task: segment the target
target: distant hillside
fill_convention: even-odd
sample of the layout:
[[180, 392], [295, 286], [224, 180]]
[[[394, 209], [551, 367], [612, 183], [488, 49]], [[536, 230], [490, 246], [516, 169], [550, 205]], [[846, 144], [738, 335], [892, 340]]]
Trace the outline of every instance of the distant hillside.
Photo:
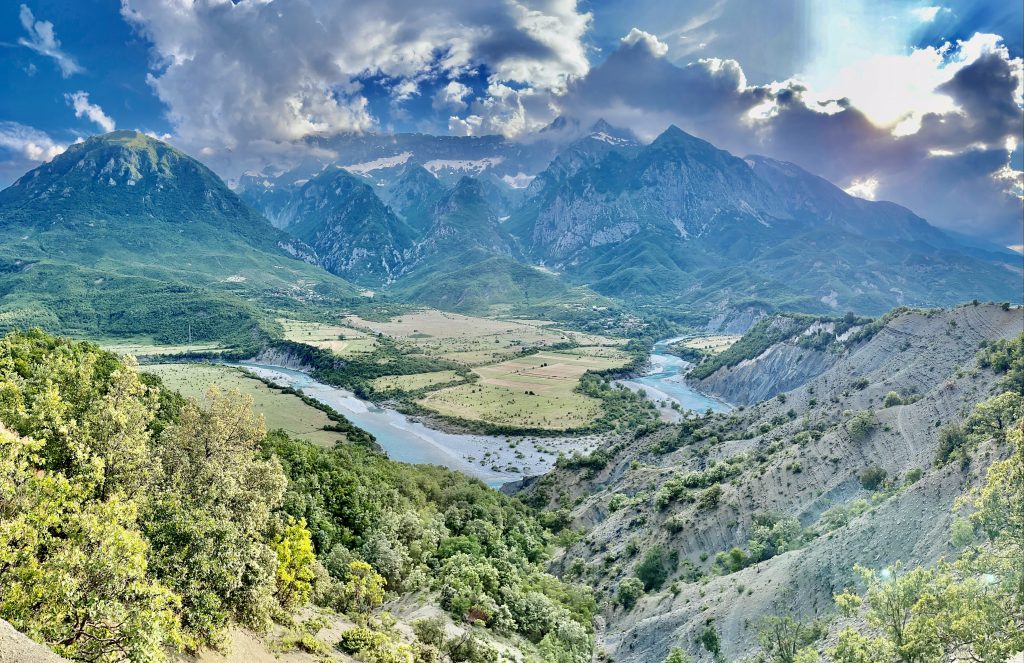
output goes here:
[[[859, 199], [794, 164], [753, 155], [741, 159], [673, 126], [645, 146], [630, 133], [599, 121], [587, 131], [563, 121], [556, 124], [535, 143], [514, 144], [496, 137], [472, 139], [415, 135], [340, 137], [324, 143], [341, 154], [331, 163], [315, 160], [274, 176], [249, 174], [239, 182], [241, 193], [286, 229], [306, 217], [319, 218], [327, 202], [318, 199], [315, 211], [288, 205], [299, 190], [337, 166], [368, 184], [361, 197], [376, 196], [418, 236], [413, 248], [404, 254], [400, 272], [383, 274], [378, 261], [364, 269], [335, 272], [385, 291], [392, 282], [399, 292], [414, 293], [421, 280], [448, 271], [447, 265], [466, 267], [462, 256], [469, 248], [548, 268], [571, 286], [583, 285], [606, 296], [641, 305], [700, 312], [709, 318], [722, 310], [754, 307], [767, 311], [880, 314], [896, 305], [946, 306], [973, 299], [1021, 301], [1024, 257], [941, 231], [906, 209], [892, 203]], [[468, 184], [473, 181], [480, 200], [469, 205], [463, 194], [459, 222], [444, 224], [445, 242], [436, 231], [438, 206]], [[392, 233], [384, 232], [375, 247], [359, 241], [346, 247], [366, 255], [395, 255]], [[353, 229], [372, 222], [376, 204], [354, 205], [366, 218], [346, 217]]]
[[190, 324], [194, 340], [238, 340], [253, 334], [261, 324], [253, 306], [254, 302], [287, 308], [327, 299], [355, 298], [354, 288], [309, 263], [317, 257], [307, 244], [274, 228], [238, 198], [210, 169], [166, 144], [136, 132], [115, 132], [71, 146], [65, 153], [31, 171], [0, 193], [0, 329], [41, 323], [51, 329], [93, 335], [130, 333], [153, 335], [170, 342], [186, 340]]

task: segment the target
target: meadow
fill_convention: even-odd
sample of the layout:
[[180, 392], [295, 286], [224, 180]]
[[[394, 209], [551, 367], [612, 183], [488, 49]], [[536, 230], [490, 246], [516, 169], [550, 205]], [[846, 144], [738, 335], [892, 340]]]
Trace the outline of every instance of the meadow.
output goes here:
[[383, 334], [411, 347], [418, 353], [431, 357], [449, 360], [468, 366], [477, 366], [498, 362], [522, 353], [525, 348], [570, 344], [597, 346], [614, 346], [624, 344], [624, 340], [580, 332], [566, 331], [553, 328], [546, 321], [481, 318], [429, 309], [401, 314], [387, 321], [367, 320], [353, 315], [345, 318], [346, 324], [368, 333]]
[[560, 430], [586, 427], [602, 415], [602, 402], [598, 399], [576, 392], [580, 378], [587, 370], [603, 370], [624, 366], [629, 359], [625, 353], [612, 357], [588, 356], [566, 352], [541, 351], [492, 364], [477, 367], [472, 370], [480, 378], [475, 382], [445, 388], [430, 392], [415, 401], [418, 406], [442, 415], [496, 424], [552, 430]]
[[324, 412], [306, 403], [296, 395], [281, 392], [268, 386], [258, 379], [248, 376], [241, 370], [230, 366], [200, 363], [163, 363], [142, 365], [139, 370], [159, 376], [168, 388], [179, 392], [185, 396], [205, 403], [210, 385], [216, 385], [223, 391], [234, 389], [253, 398], [253, 409], [264, 416], [267, 430], [283, 429], [291, 436], [304, 439], [322, 446], [331, 447], [338, 441], [346, 439], [343, 433], [323, 429], [333, 423]]
[[368, 333], [344, 326], [321, 323], [287, 319], [282, 318], [277, 320], [284, 330], [284, 339], [302, 343], [329, 350], [343, 357], [349, 357], [354, 355], [371, 353], [377, 346], [376, 340]]
[[223, 345], [213, 342], [203, 342], [176, 344], [162, 344], [150, 337], [138, 337], [123, 339], [101, 339], [94, 341], [104, 349], [123, 356], [131, 355], [136, 357], [170, 355], [198, 352], [214, 352], [227, 349]]
[[691, 349], [704, 350], [716, 354], [726, 350], [738, 341], [742, 337], [739, 335], [712, 335], [696, 337], [682, 341], [678, 344]]

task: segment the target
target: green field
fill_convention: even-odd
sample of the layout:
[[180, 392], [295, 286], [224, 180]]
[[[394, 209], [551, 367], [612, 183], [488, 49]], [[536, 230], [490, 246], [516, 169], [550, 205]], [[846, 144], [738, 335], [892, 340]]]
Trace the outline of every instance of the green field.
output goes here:
[[94, 341], [105, 349], [123, 356], [129, 355], [137, 357], [144, 356], [170, 355], [194, 352], [212, 352], [225, 349], [225, 347], [217, 343], [199, 343], [175, 345], [160, 344], [150, 337], [137, 337], [139, 338], [100, 340]]
[[627, 360], [624, 356], [614, 358], [582, 356], [565, 352], [540, 352], [476, 368], [472, 371], [480, 377], [479, 382], [449, 387], [428, 393], [417, 401], [418, 405], [442, 415], [503, 425], [554, 430], [586, 427], [602, 415], [602, 403], [598, 400], [575, 392], [580, 378], [587, 370], [601, 370], [623, 366]]
[[386, 376], [369, 381], [374, 389], [381, 392], [396, 390], [407, 391], [414, 391], [465, 380], [464, 378], [454, 371], [438, 371], [408, 375], [398, 375]]
[[305, 403], [298, 396], [283, 393], [269, 387], [259, 380], [247, 376], [240, 370], [229, 366], [193, 363], [181, 364], [166, 363], [143, 365], [140, 370], [158, 375], [167, 387], [177, 391], [188, 397], [203, 401], [210, 386], [215, 385], [224, 390], [236, 389], [243, 394], [252, 396], [254, 410], [264, 415], [267, 430], [283, 429], [290, 434], [324, 446], [333, 446], [335, 442], [345, 439], [343, 434], [322, 429], [332, 423], [324, 412]]
[[329, 350], [341, 356], [346, 357], [361, 354], [367, 354], [373, 351], [377, 345], [375, 339], [369, 334], [349, 327], [313, 322], [285, 319], [276, 320], [284, 328], [284, 337], [288, 340], [302, 343]]
[[497, 319], [468, 316], [431, 309], [424, 309], [400, 315], [388, 321], [372, 321], [353, 316], [346, 317], [347, 324], [369, 333], [380, 333], [412, 347], [423, 355], [457, 362], [467, 366], [478, 366], [502, 361], [520, 354], [525, 348], [550, 346], [555, 344], [570, 343], [593, 346], [615, 346], [623, 344], [623, 340], [591, 334], [555, 329], [546, 321]]

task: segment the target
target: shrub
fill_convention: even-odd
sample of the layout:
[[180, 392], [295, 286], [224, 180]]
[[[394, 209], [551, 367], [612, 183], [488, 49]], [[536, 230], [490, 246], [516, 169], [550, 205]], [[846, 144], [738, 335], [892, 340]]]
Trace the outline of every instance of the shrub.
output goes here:
[[721, 646], [719, 634], [712, 624], [707, 624], [697, 638], [697, 642], [702, 646], [710, 653], [717, 658], [721, 652]]
[[882, 468], [877, 465], [873, 465], [864, 469], [860, 476], [860, 484], [867, 490], [873, 491], [878, 489], [883, 483], [887, 476], [887, 472]]
[[935, 464], [940, 467], [945, 465], [956, 452], [965, 445], [967, 441], [967, 437], [961, 426], [956, 423], [951, 423], [940, 429], [937, 444], [935, 458]]
[[886, 407], [891, 407], [903, 404], [903, 400], [899, 394], [895, 391], [889, 391], [886, 395], [882, 404]]
[[674, 552], [670, 554], [660, 545], [651, 549], [636, 567], [635, 574], [641, 581], [646, 591], [658, 590], [675, 569], [678, 561], [678, 553]]
[[623, 580], [618, 586], [617, 597], [619, 604], [627, 610], [631, 610], [634, 606], [639, 598], [644, 594], [644, 584], [639, 578], [631, 577]]
[[877, 421], [873, 412], [866, 410], [854, 414], [846, 423], [846, 428], [850, 437], [854, 441], [861, 441], [867, 438], [877, 424]]

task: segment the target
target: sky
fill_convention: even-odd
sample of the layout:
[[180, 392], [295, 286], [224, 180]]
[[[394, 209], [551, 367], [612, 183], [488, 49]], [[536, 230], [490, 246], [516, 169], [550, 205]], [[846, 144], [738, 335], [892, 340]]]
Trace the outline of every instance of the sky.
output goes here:
[[1024, 244], [1024, 98], [1024, 3], [987, 0], [371, 0], [0, 0], [0, 187], [84, 137], [115, 129], [138, 129], [171, 142], [231, 178], [243, 170], [290, 163], [310, 149], [307, 137], [352, 131], [410, 131], [462, 135], [500, 134], [524, 141], [561, 114], [587, 123], [602, 118], [650, 140], [672, 123], [738, 155], [756, 153], [795, 162], [860, 197], [898, 201], [938, 226], [1009, 246]]

